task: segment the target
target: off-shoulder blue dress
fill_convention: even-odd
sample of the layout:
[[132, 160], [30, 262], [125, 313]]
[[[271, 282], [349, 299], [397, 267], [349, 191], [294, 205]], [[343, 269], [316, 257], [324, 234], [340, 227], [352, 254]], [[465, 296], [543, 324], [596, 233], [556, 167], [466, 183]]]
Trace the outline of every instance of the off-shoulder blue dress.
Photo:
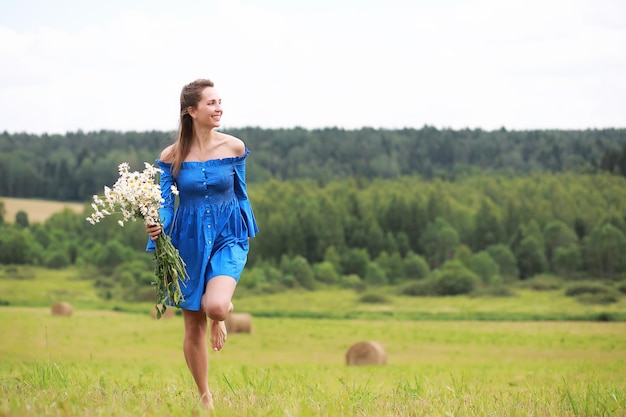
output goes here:
[[[162, 171], [160, 175], [160, 184], [162, 196], [165, 201], [160, 211], [164, 232], [168, 233], [186, 265], [189, 278], [181, 288], [185, 301], [180, 304], [182, 309], [199, 311], [202, 297], [209, 279], [224, 274], [238, 281], [246, 263], [249, 249], [248, 237], [253, 237], [259, 231], [248, 196], [245, 175], [245, 160], [250, 151], [246, 148], [244, 155], [235, 157], [210, 160], [203, 162], [183, 162], [177, 178], [172, 177], [171, 164], [158, 160], [155, 161]], [[170, 189], [175, 184], [179, 192], [178, 205], [175, 209], [175, 197]], [[155, 249], [155, 242], [149, 239], [146, 250], [152, 253]]]

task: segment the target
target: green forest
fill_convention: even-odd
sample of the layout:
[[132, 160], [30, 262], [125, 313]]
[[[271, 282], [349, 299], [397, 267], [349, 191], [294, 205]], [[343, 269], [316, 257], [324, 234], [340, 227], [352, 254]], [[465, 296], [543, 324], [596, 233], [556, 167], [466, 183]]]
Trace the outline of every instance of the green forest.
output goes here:
[[[425, 126], [420, 129], [389, 130], [365, 128], [353, 131], [331, 128], [318, 130], [245, 128], [226, 132], [242, 138], [251, 152], [247, 160], [248, 190], [261, 232], [252, 242], [249, 263], [240, 284], [244, 291], [264, 293], [335, 286], [362, 289], [391, 286], [404, 295], [511, 295], [511, 283], [550, 286], [557, 282], [570, 282], [572, 296], [584, 296], [588, 302], [615, 303], [626, 290], [626, 129], [566, 131], [449, 130]], [[18, 273], [17, 265], [36, 265], [51, 268], [77, 267], [93, 282], [103, 298], [152, 301], [152, 255], [144, 251], [147, 238], [142, 224], [132, 223], [121, 229], [113, 217], [94, 226], [85, 222], [91, 197], [116, 181], [118, 163], [128, 162], [132, 169], [142, 170], [144, 161], [153, 162], [162, 148], [173, 141], [175, 132], [78, 132], [59, 135], [0, 134], [0, 261], [5, 275]], [[68, 210], [54, 215], [43, 224], [31, 224], [25, 212], [7, 220], [1, 196], [85, 202], [84, 216]]]

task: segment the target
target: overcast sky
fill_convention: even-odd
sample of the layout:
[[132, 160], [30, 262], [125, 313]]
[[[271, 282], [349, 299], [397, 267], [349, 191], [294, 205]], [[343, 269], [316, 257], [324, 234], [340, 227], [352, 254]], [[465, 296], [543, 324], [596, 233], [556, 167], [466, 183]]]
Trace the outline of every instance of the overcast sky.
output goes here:
[[59, 133], [79, 130], [176, 130], [180, 88], [195, 78], [212, 78], [224, 102], [223, 128], [251, 126], [274, 128], [374, 127], [391, 129], [429, 125], [440, 128], [525, 129], [574, 129], [626, 127], [626, 0], [322, 0], [310, 1], [286, 0], [140, 0], [0, 0], [0, 132]]

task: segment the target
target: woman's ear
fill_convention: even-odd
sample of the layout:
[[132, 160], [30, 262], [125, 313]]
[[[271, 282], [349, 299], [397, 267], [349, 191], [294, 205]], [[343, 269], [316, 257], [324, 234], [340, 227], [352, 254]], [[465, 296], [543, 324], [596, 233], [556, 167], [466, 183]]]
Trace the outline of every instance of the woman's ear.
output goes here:
[[187, 111], [187, 112], [191, 117], [195, 119], [196, 115], [196, 111], [195, 107], [191, 106], [188, 106]]

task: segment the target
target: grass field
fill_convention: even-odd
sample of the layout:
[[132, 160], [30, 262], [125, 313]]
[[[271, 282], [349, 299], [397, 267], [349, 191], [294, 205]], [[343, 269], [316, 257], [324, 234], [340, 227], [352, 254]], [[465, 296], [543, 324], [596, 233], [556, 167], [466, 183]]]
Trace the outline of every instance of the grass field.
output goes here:
[[[532, 314], [546, 318], [560, 313], [582, 317], [610, 309], [615, 313], [624, 313], [624, 301], [612, 306], [587, 306], [556, 293], [521, 292], [517, 297], [500, 299], [463, 297], [421, 298], [390, 296], [387, 304], [360, 304], [358, 293], [338, 290], [254, 296], [235, 294], [236, 310], [253, 312], [253, 334], [232, 334], [223, 352], [211, 353], [210, 382], [219, 416], [626, 416], [626, 322], [554, 321], [523, 321]], [[26, 268], [17, 279], [0, 276], [0, 298], [12, 304], [0, 308], [0, 416], [202, 416], [181, 349], [183, 329], [181, 317], [156, 321], [148, 313], [151, 305], [122, 305], [98, 300], [93, 290], [76, 270], [52, 271]], [[384, 345], [389, 359], [386, 366], [354, 367], [345, 366], [345, 352], [355, 341], [376, 340]], [[71, 317], [51, 316], [50, 302], [66, 299], [76, 307]], [[478, 317], [482, 320], [452, 320], [462, 316]], [[436, 320], [416, 319], [430, 312]], [[514, 320], [502, 320], [503, 312], [508, 312]], [[490, 314], [500, 320], [488, 320]]]
[[[563, 290], [535, 291], [517, 288], [515, 297], [472, 297], [466, 296], [444, 297], [413, 297], [396, 295], [394, 288], [381, 287], [374, 290], [379, 294], [385, 294], [385, 302], [372, 304], [359, 302], [363, 294], [348, 289], [333, 289], [314, 291], [291, 291], [287, 293], [252, 295], [237, 289], [234, 301], [239, 311], [247, 311], [258, 317], [267, 317], [390, 320], [434, 320], [553, 321], [571, 320], [582, 321], [626, 321], [626, 297], [622, 297], [619, 302], [606, 305], [582, 304], [572, 297], [566, 297]], [[56, 301], [67, 301], [79, 309], [100, 309], [140, 313], [148, 313], [153, 306], [149, 303], [128, 303], [99, 299], [87, 272], [76, 268], [54, 270], [25, 266], [0, 268], [0, 305], [28, 307], [48, 307]]]
[[[223, 352], [211, 354], [210, 381], [216, 400], [216, 416], [626, 416], [626, 323], [554, 322], [375, 321], [310, 319], [253, 318], [253, 333], [231, 335]], [[170, 416], [201, 415], [181, 351], [182, 317], [156, 321], [145, 315], [103, 311], [78, 310], [72, 317], [51, 316], [47, 308], [1, 307], [0, 312], [0, 333], [4, 335], [0, 351], [0, 416], [81, 416], [104, 415], [127, 416]], [[344, 354], [352, 343], [362, 340], [379, 340], [388, 353], [388, 366], [346, 367]]]
[[30, 223], [43, 223], [53, 214], [61, 211], [66, 208], [70, 208], [77, 213], [83, 213], [85, 208], [85, 204], [70, 202], [58, 202], [45, 200], [35, 199], [12, 198], [8, 197], [0, 197], [0, 202], [3, 202], [6, 212], [5, 220], [9, 223], [14, 223], [16, 214], [20, 211], [26, 212]]

